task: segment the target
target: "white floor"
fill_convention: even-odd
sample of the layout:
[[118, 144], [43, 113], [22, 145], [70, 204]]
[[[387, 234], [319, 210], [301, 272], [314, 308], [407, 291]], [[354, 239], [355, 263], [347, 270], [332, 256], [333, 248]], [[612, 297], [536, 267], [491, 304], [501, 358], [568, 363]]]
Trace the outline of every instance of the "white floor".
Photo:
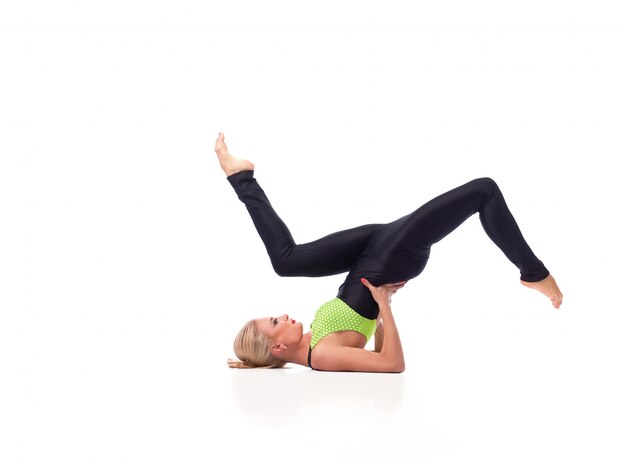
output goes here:
[[533, 380], [517, 378], [528, 376], [528, 371], [503, 370], [500, 380], [484, 382], [481, 371], [487, 369], [479, 362], [479, 367], [468, 368], [463, 375], [446, 374], [442, 369], [416, 371], [416, 365], [403, 375], [315, 373], [299, 368], [277, 372], [262, 371], [230, 374], [230, 391], [219, 408], [222, 427], [217, 448], [229, 452], [242, 441], [238, 453], [259, 463], [274, 463], [278, 453], [298, 458], [300, 463], [318, 463], [322, 457], [325, 463], [402, 463], [453, 464], [460, 463], [493, 464], [503, 463], [588, 464], [595, 463], [622, 464], [626, 460], [624, 407], [615, 386], [601, 386], [604, 380], [596, 380], [597, 389], [590, 393], [590, 384], [584, 375], [571, 373], [565, 378], [547, 374]]

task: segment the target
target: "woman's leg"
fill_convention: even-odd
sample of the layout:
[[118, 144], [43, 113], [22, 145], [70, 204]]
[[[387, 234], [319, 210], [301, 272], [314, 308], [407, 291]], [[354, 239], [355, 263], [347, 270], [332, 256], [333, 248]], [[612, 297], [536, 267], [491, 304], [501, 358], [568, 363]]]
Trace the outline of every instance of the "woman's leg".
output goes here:
[[374, 232], [380, 225], [376, 224], [366, 225], [334, 233], [312, 242], [304, 244], [296, 244], [287, 226], [276, 213], [263, 190], [254, 177], [254, 170], [245, 170], [226, 177], [243, 203], [244, 203], [265, 246], [273, 267], [279, 276], [304, 276], [315, 277], [332, 275], [348, 271], [368, 242]]
[[363, 256], [358, 259], [339, 290], [338, 296], [366, 318], [375, 318], [378, 313], [378, 308], [369, 291], [360, 281], [363, 276], [375, 285], [408, 280], [417, 276], [423, 271], [429, 258], [431, 246], [445, 237], [475, 213], [479, 213], [481, 223], [486, 233], [520, 271], [523, 284], [539, 291], [550, 298], [556, 309], [561, 305], [562, 295], [555, 281], [541, 261], [536, 257], [524, 239], [518, 226], [507, 206], [501, 191], [491, 178], [480, 178], [458, 187], [431, 200], [410, 214], [391, 223], [383, 225], [376, 231]]
[[424, 251], [430, 250], [430, 246], [441, 240], [471, 216], [478, 212], [481, 223], [488, 236], [520, 271], [522, 280], [528, 282], [538, 282], [548, 277], [549, 271], [535, 255], [525, 240], [496, 183], [491, 178], [480, 178], [469, 182], [431, 200], [412, 213], [389, 225], [390, 229], [393, 233], [393, 245], [381, 260], [388, 265], [395, 260], [403, 264], [402, 255], [424, 257]]
[[215, 150], [221, 166], [240, 199], [246, 206], [260, 236], [263, 241], [275, 271], [282, 276], [324, 276], [347, 272], [379, 225], [367, 225], [331, 234], [314, 242], [299, 245], [295, 243], [288, 228], [275, 212], [265, 194], [254, 177], [254, 164], [247, 160], [233, 157], [229, 152], [224, 140], [224, 135], [220, 133], [215, 145]]
[[[556, 309], [560, 307], [563, 296], [556, 282], [542, 262], [537, 258], [525, 240], [517, 224], [506, 203], [502, 193], [496, 183], [491, 178], [479, 178], [439, 196], [398, 222], [405, 223], [399, 230], [398, 248], [418, 255], [451, 232], [473, 214], [478, 212], [481, 223], [488, 236], [502, 251], [511, 262], [520, 270], [521, 282], [527, 287], [537, 290], [549, 298]], [[424, 264], [423, 259], [416, 261], [418, 267]]]

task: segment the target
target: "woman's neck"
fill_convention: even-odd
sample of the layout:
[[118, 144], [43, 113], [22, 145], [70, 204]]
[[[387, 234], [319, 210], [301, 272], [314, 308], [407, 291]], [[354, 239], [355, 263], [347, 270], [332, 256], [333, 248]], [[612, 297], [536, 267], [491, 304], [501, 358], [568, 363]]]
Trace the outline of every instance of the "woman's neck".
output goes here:
[[308, 366], [308, 353], [310, 345], [311, 339], [311, 332], [309, 331], [303, 335], [300, 341], [293, 351], [290, 351], [290, 354], [284, 360], [289, 363], [293, 363], [305, 366]]

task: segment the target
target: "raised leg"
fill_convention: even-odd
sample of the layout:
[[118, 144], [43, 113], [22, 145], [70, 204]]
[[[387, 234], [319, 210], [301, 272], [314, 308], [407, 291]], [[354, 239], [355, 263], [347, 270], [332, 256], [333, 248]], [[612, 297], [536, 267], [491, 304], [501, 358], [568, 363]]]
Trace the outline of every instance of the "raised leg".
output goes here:
[[366, 225], [334, 233], [312, 242], [304, 244], [296, 244], [287, 226], [276, 213], [263, 190], [254, 177], [254, 166], [250, 161], [233, 157], [229, 152], [224, 140], [224, 136], [221, 132], [214, 147], [222, 168], [240, 200], [244, 203], [265, 246], [274, 269], [280, 276], [323, 276], [332, 275], [348, 271], [379, 225], [375, 224]]
[[272, 207], [267, 197], [255, 178], [253, 171], [241, 171], [227, 178], [235, 190], [240, 200], [244, 203], [265, 246], [275, 272], [281, 276], [304, 276], [315, 277], [332, 275], [348, 271], [367, 243], [374, 232], [380, 225], [370, 224], [333, 233], [315, 241], [304, 244], [296, 244], [288, 228]]
[[495, 182], [489, 178], [480, 178], [453, 189], [431, 200], [410, 214], [389, 225], [393, 231], [395, 247], [392, 247], [391, 254], [396, 254], [400, 251], [420, 255], [453, 231], [472, 215], [478, 212], [484, 230], [491, 239], [519, 269], [523, 280], [532, 282], [544, 279], [549, 273], [543, 264], [534, 254], [524, 239], [519, 228], [507, 206], [500, 190]]
[[[479, 178], [462, 185], [431, 200], [412, 213], [381, 229], [381, 233], [393, 239], [382, 261], [388, 264], [395, 260], [401, 266], [410, 266], [411, 262], [406, 257], [427, 257], [430, 246], [441, 240], [471, 216], [478, 212], [481, 223], [488, 236], [520, 271], [522, 283], [528, 287], [535, 288], [549, 297], [556, 308], [561, 305], [562, 296], [553, 278], [545, 266], [535, 255], [525, 240], [496, 183], [491, 178]], [[416, 259], [414, 263], [424, 263]]]

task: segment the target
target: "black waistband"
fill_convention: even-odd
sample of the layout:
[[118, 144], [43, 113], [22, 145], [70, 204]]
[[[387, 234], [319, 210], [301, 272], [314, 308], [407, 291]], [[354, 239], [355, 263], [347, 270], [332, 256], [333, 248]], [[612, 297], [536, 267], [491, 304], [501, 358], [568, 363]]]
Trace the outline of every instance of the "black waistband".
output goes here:
[[309, 347], [308, 356], [307, 362], [309, 367], [313, 369], [313, 367], [311, 365], [311, 355], [312, 349], [313, 348]]

